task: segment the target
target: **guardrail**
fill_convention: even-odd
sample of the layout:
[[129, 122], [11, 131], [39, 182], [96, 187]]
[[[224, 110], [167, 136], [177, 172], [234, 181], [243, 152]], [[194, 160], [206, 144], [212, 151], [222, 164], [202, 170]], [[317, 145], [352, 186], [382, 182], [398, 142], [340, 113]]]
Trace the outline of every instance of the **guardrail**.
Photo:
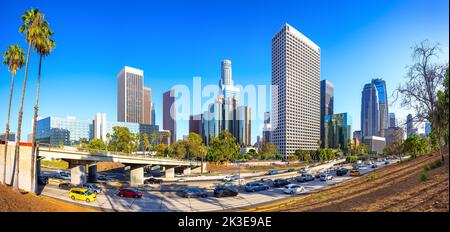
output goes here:
[[159, 160], [177, 161], [182, 162], [189, 162], [191, 166], [197, 165], [201, 161], [186, 160], [182, 159], [178, 159], [170, 157], [157, 157], [147, 154], [128, 153], [103, 150], [85, 148], [68, 146], [63, 146], [63, 147], [51, 144], [41, 144], [43, 143], [37, 145], [39, 149], [46, 148], [50, 151], [52, 151], [52, 149], [67, 152], [84, 152], [96, 155], [105, 156], [115, 156], [113, 155], [125, 156], [141, 158], [147, 158]]

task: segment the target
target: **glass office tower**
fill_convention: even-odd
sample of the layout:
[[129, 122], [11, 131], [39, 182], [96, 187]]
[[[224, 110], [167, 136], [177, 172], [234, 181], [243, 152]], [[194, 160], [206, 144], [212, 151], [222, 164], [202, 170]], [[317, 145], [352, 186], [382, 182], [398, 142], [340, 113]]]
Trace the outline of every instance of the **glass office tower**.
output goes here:
[[45, 143], [50, 144], [57, 145], [62, 142], [66, 145], [80, 144], [80, 139], [90, 140], [93, 136], [93, 127], [92, 120], [80, 120], [73, 117], [62, 118], [54, 117], [49, 117], [38, 120], [36, 126], [36, 139], [41, 143]]
[[351, 122], [352, 120], [348, 113], [339, 113], [341, 114], [326, 115], [324, 119], [325, 137], [324, 143], [326, 148], [332, 148], [336, 149], [339, 148], [344, 150], [348, 150], [348, 142], [352, 140]]
[[333, 114], [334, 106], [334, 84], [327, 80], [322, 80], [320, 85], [321, 97], [320, 105], [321, 105], [320, 109], [321, 117], [320, 115], [321, 127], [321, 142], [322, 142], [321, 146], [325, 148], [325, 131], [324, 124], [325, 116], [327, 115], [331, 115]]
[[384, 136], [384, 130], [388, 128], [389, 126], [389, 120], [388, 103], [388, 99], [386, 87], [386, 83], [384, 80], [380, 79], [373, 79], [372, 82], [375, 86], [377, 89], [378, 94], [379, 112], [380, 127], [379, 130], [379, 136]]
[[369, 83], [364, 86], [362, 93], [361, 106], [361, 135], [363, 140], [365, 136], [366, 137], [375, 136], [379, 136], [380, 126], [380, 118], [378, 90], [374, 84], [375, 83]]

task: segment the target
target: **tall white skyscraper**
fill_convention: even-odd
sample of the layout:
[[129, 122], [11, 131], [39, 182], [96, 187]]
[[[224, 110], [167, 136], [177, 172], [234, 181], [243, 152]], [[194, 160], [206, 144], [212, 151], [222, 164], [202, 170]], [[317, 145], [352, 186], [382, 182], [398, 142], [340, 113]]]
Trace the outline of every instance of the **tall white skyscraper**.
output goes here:
[[223, 60], [221, 63], [221, 79], [219, 83], [219, 85], [222, 91], [220, 94], [226, 99], [229, 98], [237, 97], [239, 93], [239, 88], [235, 87], [232, 78], [232, 64], [230, 60]]
[[272, 123], [272, 141], [278, 148], [281, 154], [288, 155], [292, 154], [298, 149], [313, 150], [319, 147], [318, 142], [320, 138], [320, 47], [313, 42], [297, 30], [286, 23], [280, 31], [275, 34], [272, 39], [272, 85], [276, 86], [272, 91], [272, 115], [271, 119]]
[[232, 78], [232, 70], [231, 61], [229, 60], [223, 60], [221, 64], [221, 73], [222, 78], [221, 80], [223, 85], [233, 85]]
[[144, 75], [143, 71], [132, 67], [125, 66], [120, 72], [117, 77], [118, 84], [117, 107], [117, 120], [121, 122], [129, 122], [144, 123]]
[[[108, 140], [107, 139], [106, 133], [107, 135], [106, 126], [106, 114], [104, 113], [96, 113], [96, 114], [93, 121], [93, 126], [94, 138], [101, 139], [104, 141]], [[86, 139], [88, 139], [87, 137]]]

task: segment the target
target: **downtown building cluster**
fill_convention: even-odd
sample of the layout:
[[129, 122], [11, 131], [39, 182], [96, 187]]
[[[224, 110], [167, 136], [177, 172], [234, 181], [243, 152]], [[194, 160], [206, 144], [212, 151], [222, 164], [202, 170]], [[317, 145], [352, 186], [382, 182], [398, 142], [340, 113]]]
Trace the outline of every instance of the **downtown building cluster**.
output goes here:
[[[167, 138], [168, 132], [174, 135], [175, 131], [161, 129], [160, 126], [155, 124], [155, 106], [152, 100], [152, 91], [150, 87], [144, 86], [144, 71], [126, 66], [117, 74], [117, 121], [108, 121], [105, 113], [96, 113], [91, 121], [90, 119], [85, 120], [74, 117], [57, 117], [51, 116], [44, 118], [39, 118], [36, 127], [36, 138], [40, 143], [56, 145], [63, 143], [65, 145], [76, 145], [90, 140], [95, 138], [100, 139], [106, 142], [114, 132], [113, 127], [126, 127], [132, 133], [146, 134], [150, 137], [153, 133], [157, 138], [162, 137], [164, 143], [170, 143], [170, 138]], [[154, 145], [160, 142], [158, 138], [150, 142]]]
[[[351, 144], [365, 143], [371, 151], [382, 153], [383, 147], [404, 138], [403, 129], [396, 123], [395, 114], [389, 113], [386, 83], [381, 79], [374, 79], [364, 86], [361, 96], [361, 130], [352, 132], [352, 117], [347, 113], [334, 113], [334, 85], [328, 80], [321, 80], [321, 48], [292, 26], [286, 24], [272, 37], [271, 112], [264, 112], [264, 123], [256, 144], [259, 148], [264, 143], [273, 143], [278, 149], [280, 154], [287, 156], [294, 154], [296, 150], [314, 150], [320, 147], [347, 150]], [[74, 118], [60, 118], [50, 117], [37, 121], [37, 138], [43, 142], [55, 144], [62, 141], [66, 144], [73, 144], [83, 139], [99, 138], [105, 141], [107, 133], [111, 134], [114, 126], [128, 127], [131, 132], [161, 135], [166, 137], [170, 131], [170, 138], [165, 138], [166, 142], [176, 141], [177, 128], [175, 90], [171, 89], [163, 94], [162, 128], [155, 124], [155, 109], [151, 96], [152, 92], [151, 88], [144, 86], [144, 74], [142, 70], [125, 66], [117, 76], [117, 121], [106, 121], [106, 115], [98, 112], [92, 120], [78, 120]], [[200, 135], [207, 146], [214, 137], [219, 137], [222, 131], [230, 131], [242, 148], [251, 147], [251, 111], [250, 107], [239, 104], [239, 88], [235, 87], [232, 75], [232, 64], [230, 60], [223, 60], [221, 64], [221, 77], [219, 83], [219, 92], [214, 102], [207, 106], [207, 110], [199, 114], [191, 115], [189, 121], [189, 132], [194, 132]], [[426, 130], [420, 130], [416, 128], [428, 128], [426, 123], [422, 124], [415, 122], [412, 118], [408, 118], [408, 134], [427, 134]]]
[[223, 60], [221, 63], [221, 78], [219, 82], [219, 87], [220, 91], [217, 96], [214, 102], [208, 105], [208, 110], [200, 114], [190, 116], [189, 125], [189, 131], [197, 133], [202, 137], [205, 144], [208, 145], [211, 141], [213, 137], [219, 137], [222, 131], [229, 131], [235, 138], [237, 143], [239, 143], [241, 147], [246, 147], [251, 145], [251, 109], [247, 106], [239, 105], [239, 88], [235, 87], [232, 77], [232, 64], [230, 60]]

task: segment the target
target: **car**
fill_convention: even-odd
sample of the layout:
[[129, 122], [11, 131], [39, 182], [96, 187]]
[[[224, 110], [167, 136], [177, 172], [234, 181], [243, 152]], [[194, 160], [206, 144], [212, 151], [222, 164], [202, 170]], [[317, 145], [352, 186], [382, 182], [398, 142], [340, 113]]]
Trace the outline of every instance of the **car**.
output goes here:
[[83, 184], [78, 187], [85, 188], [92, 191], [97, 194], [99, 194], [102, 190], [103, 189], [95, 184], [85, 183], [87, 184]]
[[60, 183], [58, 186], [59, 189], [69, 190], [74, 187], [76, 186], [70, 183]]
[[58, 174], [56, 174], [56, 178], [66, 180], [71, 180], [71, 176], [70, 173], [63, 171]]
[[283, 191], [284, 193], [289, 194], [294, 194], [299, 193], [304, 191], [304, 187], [297, 184], [289, 184], [285, 186], [284, 185]]
[[298, 173], [303, 174], [303, 173], [307, 173], [311, 170], [307, 167], [302, 167], [298, 172]]
[[287, 185], [291, 183], [288, 180], [284, 179], [276, 179], [273, 183], [274, 187], [282, 187]]
[[110, 182], [117, 181], [117, 179], [115, 179], [103, 174], [99, 174], [98, 176], [97, 174], [97, 181], [102, 182]]
[[333, 176], [329, 174], [323, 174], [320, 176], [320, 180], [323, 181], [332, 180], [333, 178]]
[[69, 192], [69, 197], [73, 200], [81, 200], [85, 201], [89, 203], [95, 201], [96, 197], [96, 195], [94, 192], [87, 190], [89, 189], [75, 187], [73, 188], [71, 188]]
[[180, 178], [176, 181], [179, 182], [186, 182], [186, 180], [182, 178]]
[[275, 175], [280, 173], [276, 170], [270, 170], [272, 171], [268, 171], [267, 174], [268, 175]]
[[162, 184], [163, 182], [163, 180], [161, 179], [157, 179], [152, 177], [143, 181], [145, 182], [143, 183], [148, 184]]
[[237, 176], [239, 177], [234, 178], [231, 182], [236, 182], [240, 184], [244, 183], [245, 179], [241, 177]]
[[225, 176], [223, 179], [222, 177], [222, 181], [226, 182], [233, 181], [239, 178], [239, 176], [237, 175], [229, 175]]
[[360, 171], [356, 169], [352, 169], [350, 172], [350, 176], [359, 176], [360, 175]]
[[377, 168], [378, 166], [375, 162], [371, 164], [371, 168]]
[[314, 179], [314, 177], [310, 174], [305, 173], [303, 174], [302, 175], [295, 178], [297, 182], [302, 182], [313, 181]]
[[273, 180], [268, 178], [262, 178], [258, 181], [264, 184], [269, 186], [273, 184]]
[[348, 173], [348, 169], [344, 168], [338, 168], [336, 171], [336, 175], [339, 176], [343, 176], [347, 174]]
[[181, 195], [186, 198], [199, 197], [205, 198], [209, 195], [207, 193], [204, 189], [198, 188], [187, 188], [181, 192]]
[[262, 183], [258, 182], [251, 182], [246, 184], [245, 189], [248, 192], [255, 192], [257, 191], [268, 190], [269, 188], [270, 187]]
[[138, 188], [139, 191], [151, 191], [152, 189], [152, 187], [148, 184], [141, 184], [143, 185], [139, 185]]
[[229, 186], [219, 185], [214, 190], [214, 196], [217, 197], [233, 196], [237, 196], [239, 192], [237, 188]]
[[48, 177], [43, 176], [39, 176], [38, 179], [38, 185], [47, 185], [49, 183], [48, 178]]
[[386, 165], [390, 164], [388, 160], [387, 160], [383, 163]]
[[227, 182], [221, 185], [227, 187], [232, 187], [236, 188], [239, 186], [234, 183], [230, 182]]
[[289, 172], [294, 172], [296, 170], [294, 168], [290, 168], [286, 171]]
[[139, 191], [139, 190], [132, 188], [121, 188], [117, 193], [117, 195], [121, 197], [134, 198], [142, 198], [143, 196], [142, 192]]

